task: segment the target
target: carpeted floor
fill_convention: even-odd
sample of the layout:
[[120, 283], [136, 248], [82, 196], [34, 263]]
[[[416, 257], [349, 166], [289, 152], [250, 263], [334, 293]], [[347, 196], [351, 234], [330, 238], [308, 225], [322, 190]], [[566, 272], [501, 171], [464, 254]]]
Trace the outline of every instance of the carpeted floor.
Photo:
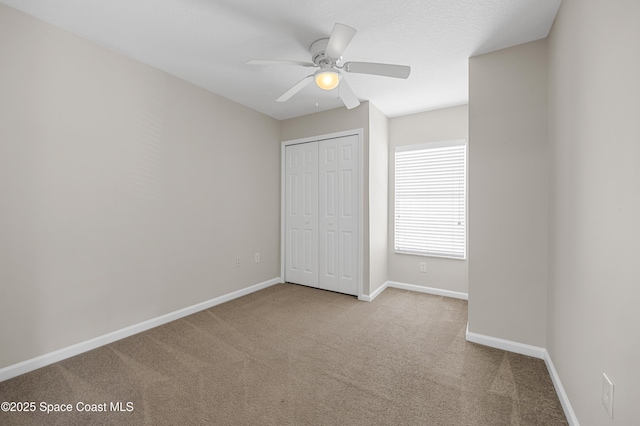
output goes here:
[[[36, 413], [0, 412], [1, 425], [25, 424], [70, 425], [109, 424], [174, 425], [179, 424], [272, 425], [563, 425], [567, 423], [543, 361], [466, 342], [464, 336], [467, 318], [467, 301], [392, 289], [385, 290], [373, 303], [361, 302], [352, 297], [290, 284], [280, 284], [21, 376], [0, 383], [0, 401], [36, 402]], [[41, 404], [71, 404], [73, 411], [47, 414], [41, 411]], [[105, 408], [105, 412], [79, 412], [84, 403], [95, 409]], [[111, 411], [120, 401], [124, 411]]]

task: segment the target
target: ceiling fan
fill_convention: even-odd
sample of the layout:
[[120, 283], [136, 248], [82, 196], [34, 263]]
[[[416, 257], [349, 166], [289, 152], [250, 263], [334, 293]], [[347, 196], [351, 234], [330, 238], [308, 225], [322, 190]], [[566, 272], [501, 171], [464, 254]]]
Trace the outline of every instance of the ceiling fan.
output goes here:
[[252, 65], [293, 65], [319, 69], [301, 80], [288, 90], [275, 101], [280, 102], [285, 102], [313, 81], [323, 90], [332, 90], [339, 86], [339, 96], [348, 110], [358, 106], [360, 102], [347, 83], [342, 77], [342, 72], [370, 74], [407, 79], [411, 70], [409, 66], [366, 62], [348, 62], [342, 63], [342, 54], [356, 34], [356, 30], [344, 24], [336, 23], [329, 38], [320, 39], [311, 44], [310, 49], [312, 62], [288, 60], [251, 60], [246, 63]]

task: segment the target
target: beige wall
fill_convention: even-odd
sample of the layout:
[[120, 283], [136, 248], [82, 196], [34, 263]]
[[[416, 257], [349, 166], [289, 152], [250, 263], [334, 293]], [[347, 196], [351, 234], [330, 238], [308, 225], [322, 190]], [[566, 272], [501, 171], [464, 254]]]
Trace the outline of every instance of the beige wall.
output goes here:
[[363, 129], [363, 165], [364, 187], [363, 202], [364, 210], [363, 215], [364, 219], [363, 228], [365, 230], [363, 238], [363, 293], [367, 296], [370, 292], [369, 286], [370, 280], [370, 245], [369, 194], [369, 140], [370, 136], [369, 121], [369, 102], [363, 102], [359, 107], [349, 110], [343, 107], [280, 121], [280, 136], [282, 141], [286, 141], [357, 129]]
[[546, 39], [470, 58], [469, 130], [469, 234], [468, 238], [469, 280], [469, 331], [477, 333], [541, 347], [546, 347], [547, 217], [547, 98]]
[[[551, 177], [547, 347], [582, 426], [633, 425], [640, 423], [640, 407], [638, 403], [640, 377], [640, 308], [640, 271], [638, 264], [640, 257], [640, 69], [640, 3], [635, 0], [605, 2], [594, 0], [564, 0], [549, 37], [549, 128]], [[609, 418], [601, 402], [602, 372], [614, 382], [614, 420]]]
[[[0, 5], [0, 234], [0, 368], [126, 327], [279, 276], [279, 122], [4, 6]], [[261, 263], [253, 263], [253, 252], [261, 252]], [[242, 257], [242, 267], [235, 268], [235, 256]]]
[[280, 121], [280, 136], [282, 141], [294, 140], [309, 137], [317, 136], [349, 130], [359, 129], [363, 129], [364, 135], [364, 144], [368, 149], [369, 131], [369, 102], [363, 102], [359, 107], [349, 110], [343, 107], [298, 117]]
[[369, 235], [370, 245], [370, 294], [374, 292], [388, 281], [388, 217], [387, 213], [388, 199], [388, 181], [389, 119], [371, 103], [369, 103], [370, 142], [369, 169], [369, 201], [370, 231]]
[[[389, 259], [389, 280], [397, 282], [423, 286], [464, 293], [468, 293], [468, 260], [460, 260], [399, 254], [394, 253], [394, 227], [395, 171], [394, 162], [395, 148], [399, 146], [456, 139], [468, 139], [468, 106], [464, 105], [444, 109], [414, 114], [390, 119], [389, 170], [388, 182], [389, 192], [388, 207], [389, 229], [388, 247]], [[427, 272], [422, 274], [419, 270], [419, 262], [427, 262]]]

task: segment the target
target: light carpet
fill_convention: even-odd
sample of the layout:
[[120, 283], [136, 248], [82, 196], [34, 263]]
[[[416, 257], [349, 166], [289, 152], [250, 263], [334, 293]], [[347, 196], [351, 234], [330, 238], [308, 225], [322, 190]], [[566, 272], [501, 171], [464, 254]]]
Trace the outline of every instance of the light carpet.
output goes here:
[[[255, 425], [567, 425], [544, 361], [466, 342], [467, 301], [388, 288], [372, 303], [358, 301], [354, 297], [290, 284], [280, 284], [0, 383], [0, 401], [37, 402], [37, 410], [32, 413], [0, 412], [0, 425], [57, 424], [61, 425], [120, 424], [161, 425], [192, 424]], [[40, 410], [40, 403], [72, 404], [72, 412], [46, 414]], [[105, 404], [105, 412], [78, 411], [78, 403], [96, 404], [95, 409]], [[113, 411], [114, 404], [126, 411]]]

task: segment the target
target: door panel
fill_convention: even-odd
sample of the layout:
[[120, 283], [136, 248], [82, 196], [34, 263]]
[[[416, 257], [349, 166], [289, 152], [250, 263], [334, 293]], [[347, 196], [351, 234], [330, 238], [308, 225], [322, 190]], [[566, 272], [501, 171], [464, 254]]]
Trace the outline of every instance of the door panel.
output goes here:
[[343, 231], [341, 234], [341, 238], [340, 245], [342, 249], [343, 256], [340, 258], [341, 262], [340, 268], [341, 272], [341, 280], [348, 281], [353, 279], [353, 253], [352, 249], [353, 247], [353, 234], [348, 231]]
[[319, 141], [319, 176], [320, 186], [319, 190], [320, 198], [319, 208], [320, 212], [319, 219], [320, 244], [319, 273], [319, 287], [326, 290], [339, 291], [339, 238], [335, 238], [339, 233], [339, 223], [338, 208], [339, 200], [338, 196], [339, 180], [339, 172], [338, 155], [339, 143], [337, 139]]
[[339, 207], [339, 257], [340, 261], [339, 274], [339, 291], [344, 293], [357, 295], [358, 289], [358, 264], [359, 260], [358, 253], [359, 230], [358, 221], [358, 178], [359, 174], [358, 137], [354, 135], [340, 138], [339, 165], [340, 174], [338, 196], [340, 200]]
[[318, 150], [318, 143], [306, 143], [308, 144], [290, 145], [285, 147], [285, 229], [287, 245], [285, 249], [285, 281], [311, 286], [318, 287], [318, 170], [317, 166]]
[[359, 167], [358, 156], [358, 136], [348, 136], [339, 138], [319, 141], [319, 192], [320, 196], [319, 209], [320, 256], [319, 261], [319, 288], [357, 295], [358, 247], [357, 241], [358, 229], [357, 217], [358, 197], [357, 188]]

